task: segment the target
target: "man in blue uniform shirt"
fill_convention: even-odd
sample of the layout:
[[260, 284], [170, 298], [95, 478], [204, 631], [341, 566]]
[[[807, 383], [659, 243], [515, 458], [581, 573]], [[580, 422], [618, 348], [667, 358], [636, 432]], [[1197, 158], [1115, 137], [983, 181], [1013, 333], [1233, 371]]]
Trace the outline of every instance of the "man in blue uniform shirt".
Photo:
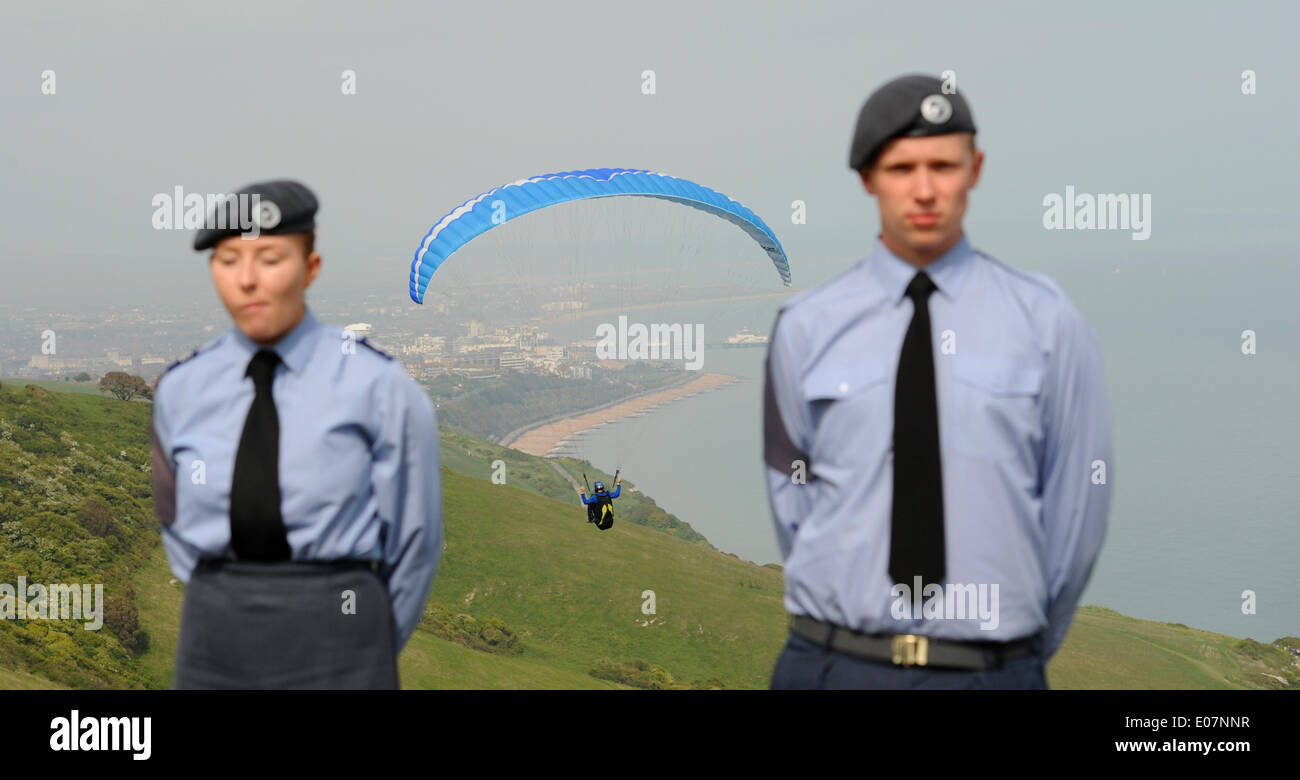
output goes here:
[[159, 382], [153, 411], [154, 493], [166, 551], [174, 574], [187, 583], [174, 678], [174, 688], [398, 688], [396, 658], [421, 618], [442, 550], [440, 479], [435, 413], [430, 399], [397, 362], [342, 329], [318, 323], [305, 303], [305, 291], [320, 272], [321, 256], [314, 249], [315, 195], [295, 181], [252, 184], [239, 192], [261, 198], [259, 236], [250, 239], [233, 228], [200, 230], [194, 248], [210, 250], [211, 279], [235, 326], [168, 370]]
[[785, 566], [786, 606], [792, 617], [790, 637], [773, 674], [772, 688], [1047, 688], [1045, 666], [1063, 641], [1105, 535], [1111, 488], [1111, 417], [1099, 351], [1091, 328], [1058, 286], [1045, 276], [1013, 269], [972, 247], [961, 228], [969, 191], [978, 183], [984, 156], [974, 145], [975, 123], [964, 97], [928, 76], [904, 76], [881, 87], [863, 104], [849, 159], [880, 208], [881, 232], [869, 256], [847, 271], [788, 302], [778, 314], [769, 349], [765, 392], [764, 453], [770, 500]]

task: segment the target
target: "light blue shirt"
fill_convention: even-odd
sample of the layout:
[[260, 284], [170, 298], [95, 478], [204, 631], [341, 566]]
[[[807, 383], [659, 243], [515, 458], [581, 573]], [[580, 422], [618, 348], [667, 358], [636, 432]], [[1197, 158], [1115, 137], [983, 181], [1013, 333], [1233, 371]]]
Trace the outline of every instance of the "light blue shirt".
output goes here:
[[[345, 338], [342, 328], [319, 324], [308, 309], [300, 323], [271, 347], [281, 359], [271, 386], [279, 420], [281, 509], [293, 560], [357, 559], [380, 562], [379, 572], [391, 598], [400, 652], [421, 618], [442, 551], [440, 472], [435, 414], [431, 399], [397, 362], [358, 339]], [[230, 548], [230, 497], [235, 457], [246, 416], [254, 399], [254, 382], [244, 374], [259, 346], [236, 328], [201, 347], [194, 355], [166, 372], [158, 384], [153, 410], [155, 498], [171, 570], [186, 583], [200, 558], [234, 558]]]
[[[970, 247], [965, 238], [924, 269], [938, 288], [929, 298], [940, 434], [947, 584], [959, 585], [954, 601], [974, 604], [969, 595], [983, 584], [989, 608], [997, 594], [996, 622], [950, 610], [937, 619], [911, 610], [918, 602], [894, 588], [889, 573], [893, 463], [894, 398], [900, 350], [915, 307], [904, 291], [919, 269], [894, 255], [877, 239], [871, 255], [837, 277], [790, 300], [778, 314], [769, 350], [765, 410], [765, 458], [770, 501], [785, 568], [786, 610], [869, 633], [909, 633], [965, 641], [1012, 641], [1045, 631], [1042, 650], [1049, 659], [1062, 643], [1105, 536], [1113, 473], [1110, 410], [1100, 354], [1093, 331], [1059, 287], [1044, 275], [1018, 271]], [[795, 460], [806, 462], [803, 482]]]

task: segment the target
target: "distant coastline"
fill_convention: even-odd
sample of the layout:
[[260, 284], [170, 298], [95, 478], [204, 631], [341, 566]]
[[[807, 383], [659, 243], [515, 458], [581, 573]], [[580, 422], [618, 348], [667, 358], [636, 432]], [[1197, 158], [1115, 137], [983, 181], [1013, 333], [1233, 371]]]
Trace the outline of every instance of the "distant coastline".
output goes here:
[[573, 435], [605, 423], [632, 416], [681, 398], [716, 389], [738, 381], [739, 377], [718, 373], [706, 373], [681, 383], [648, 392], [634, 397], [512, 432], [502, 439], [500, 444], [536, 456], [545, 456]]

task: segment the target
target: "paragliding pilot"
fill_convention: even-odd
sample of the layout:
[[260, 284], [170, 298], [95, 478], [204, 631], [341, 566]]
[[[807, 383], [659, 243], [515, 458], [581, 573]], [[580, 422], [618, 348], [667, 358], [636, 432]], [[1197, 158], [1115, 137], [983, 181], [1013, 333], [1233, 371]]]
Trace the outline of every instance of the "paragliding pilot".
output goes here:
[[616, 472], [615, 489], [612, 493], [605, 490], [604, 482], [598, 481], [594, 482], [594, 495], [587, 496], [585, 487], [577, 487], [581, 499], [587, 507], [588, 513], [588, 522], [595, 523], [598, 529], [607, 530], [612, 526], [614, 518], [612, 510], [612, 500], [618, 498], [621, 491], [621, 479]]

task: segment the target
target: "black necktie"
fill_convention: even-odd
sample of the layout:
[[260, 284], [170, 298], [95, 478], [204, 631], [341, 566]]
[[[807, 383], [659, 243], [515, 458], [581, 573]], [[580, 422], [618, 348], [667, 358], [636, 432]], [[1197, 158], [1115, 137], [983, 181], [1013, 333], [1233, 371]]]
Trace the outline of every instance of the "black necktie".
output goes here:
[[235, 460], [230, 500], [231, 524], [231, 545], [238, 559], [265, 562], [290, 560], [291, 554], [280, 509], [281, 496], [278, 476], [279, 424], [271, 387], [279, 357], [273, 350], [258, 350], [249, 364], [245, 375], [254, 378], [255, 396], [245, 422]]
[[921, 576], [923, 585], [940, 582], [945, 573], [944, 521], [936, 387], [927, 297], [937, 288], [926, 273], [918, 272], [907, 288], [907, 295], [914, 301], [914, 313], [903, 343], [896, 386], [894, 430], [894, 482], [889, 573], [894, 583], [912, 585], [914, 576]]

